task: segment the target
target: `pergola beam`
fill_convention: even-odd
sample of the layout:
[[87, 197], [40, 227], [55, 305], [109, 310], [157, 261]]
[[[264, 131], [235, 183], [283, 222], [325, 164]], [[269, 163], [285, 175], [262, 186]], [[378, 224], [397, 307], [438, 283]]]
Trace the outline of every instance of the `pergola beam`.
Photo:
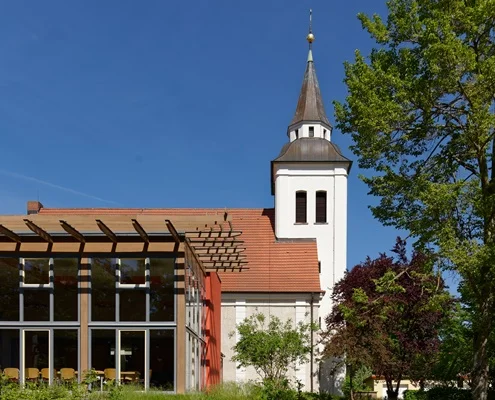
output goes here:
[[[37, 235], [34, 239], [37, 244], [41, 239], [51, 244], [67, 243], [78, 241], [83, 247], [98, 242], [110, 241], [114, 244], [112, 248], [114, 252], [118, 243], [131, 243], [144, 241], [146, 252], [150, 242], [169, 242], [171, 237], [175, 243], [174, 252], [178, 251], [182, 242], [191, 251], [192, 255], [203, 270], [240, 270], [246, 266], [248, 261], [244, 251], [246, 250], [242, 238], [242, 231], [233, 229], [230, 217], [227, 213], [211, 217], [205, 216], [194, 217], [184, 216], [171, 216], [168, 220], [166, 216], [130, 215], [121, 216], [91, 215], [72, 215], [36, 216], [31, 217], [15, 216], [0, 217], [0, 235], [12, 241], [20, 244], [33, 242], [33, 236], [27, 232], [26, 226]], [[96, 227], [102, 232], [95, 236]], [[170, 236], [167, 237], [167, 229]]]
[[167, 219], [165, 220], [167, 228], [174, 239], [175, 242], [179, 244], [181, 242], [180, 237], [172, 222], [169, 220]]
[[246, 256], [239, 254], [234, 253], [234, 254], [213, 255], [199, 254], [198, 255], [199, 259], [203, 261], [233, 261], [246, 260]]
[[240, 245], [244, 244], [244, 241], [233, 241], [223, 242], [217, 241], [219, 242], [194, 242], [194, 243], [189, 241], [189, 242], [194, 249], [198, 249], [217, 248], [237, 248], [238, 245]]
[[233, 238], [241, 235], [243, 231], [234, 231], [214, 230], [208, 231], [202, 231], [190, 232], [186, 232], [186, 236], [190, 239], [212, 239], [219, 238], [217, 239], [228, 238]]
[[145, 243], [149, 243], [150, 242], [149, 237], [145, 230], [144, 229], [139, 223], [136, 219], [132, 219], [132, 224], [137, 233], [139, 234]]
[[7, 237], [13, 241], [19, 243], [21, 243], [22, 240], [21, 237], [14, 232], [7, 228], [2, 225], [0, 225], [0, 233]]
[[208, 262], [210, 261], [206, 262], [202, 262], [206, 269], [207, 268], [227, 268], [238, 267], [238, 268], [242, 267], [248, 263], [245, 261], [216, 261]]
[[33, 232], [39, 236], [44, 240], [49, 243], [53, 243], [53, 239], [51, 235], [34, 223], [28, 219], [24, 219], [24, 221], [29, 229]]
[[227, 242], [236, 241], [236, 236], [229, 236], [209, 237], [204, 237], [206, 236], [198, 237], [192, 237], [188, 236], [188, 238], [191, 242], [195, 243], [208, 242], [218, 242], [223, 243]]
[[195, 245], [195, 250], [197, 254], [201, 255], [206, 254], [212, 255], [223, 254], [230, 254], [241, 253], [245, 251], [245, 248], [237, 247], [196, 247]]
[[69, 234], [77, 240], [82, 243], [86, 242], [85, 238], [79, 231], [74, 228], [64, 220], [59, 221], [63, 229]]
[[113, 231], [99, 219], [97, 219], [95, 220], [98, 227], [113, 243], [117, 243], [118, 240], [117, 237]]

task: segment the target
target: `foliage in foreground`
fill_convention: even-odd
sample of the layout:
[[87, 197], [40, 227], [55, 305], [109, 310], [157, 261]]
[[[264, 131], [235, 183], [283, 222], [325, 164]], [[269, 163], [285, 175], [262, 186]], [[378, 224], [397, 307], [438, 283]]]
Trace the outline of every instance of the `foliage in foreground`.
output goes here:
[[489, 386], [490, 333], [495, 329], [495, 107], [495, 0], [389, 0], [386, 21], [377, 15], [371, 16], [359, 15], [362, 25], [375, 41], [375, 47], [367, 57], [357, 50], [354, 62], [345, 64], [345, 80], [349, 93], [345, 104], [336, 104], [337, 127], [344, 133], [352, 135], [355, 144], [353, 148], [361, 168], [372, 170], [363, 179], [380, 202], [372, 208], [373, 215], [384, 224], [406, 230], [418, 240], [417, 245], [434, 251], [445, 268], [455, 270], [461, 277], [460, 291], [463, 301], [472, 310], [473, 352], [471, 374], [475, 399], [484, 400]]
[[[239, 334], [239, 340], [233, 348], [234, 352], [233, 361], [237, 362], [239, 367], [245, 367], [252, 366], [264, 383], [265, 387], [279, 388], [284, 391], [287, 386], [287, 375], [290, 367], [295, 367], [297, 363], [305, 363], [312, 349], [311, 332], [317, 329], [313, 323], [301, 323], [295, 324], [289, 319], [283, 323], [277, 316], [271, 316], [267, 319], [264, 314], [257, 312], [242, 321], [236, 328]], [[231, 335], [236, 334], [232, 331]]]
[[[458, 380], [461, 379], [471, 387], [470, 373], [472, 365], [473, 355], [473, 341], [472, 316], [469, 308], [457, 303], [456, 310], [441, 328], [440, 333], [441, 344], [439, 353], [431, 374], [430, 380], [441, 383], [446, 386], [456, 385]], [[495, 387], [495, 354], [493, 351], [489, 353], [489, 366], [490, 364], [489, 377], [490, 387]], [[495, 333], [493, 330], [489, 338], [489, 348], [495, 349]]]
[[453, 301], [445, 289], [442, 277], [433, 274], [432, 265], [428, 258], [419, 253], [414, 253], [411, 260], [407, 259], [405, 242], [398, 239], [395, 247], [396, 259], [383, 254], [375, 260], [368, 259], [348, 272], [343, 279], [335, 285], [332, 296], [334, 306], [326, 321], [328, 331], [325, 352], [327, 356], [336, 357], [346, 355], [346, 364], [370, 366], [375, 375], [383, 376], [387, 385], [387, 395], [389, 399], [397, 399], [400, 382], [404, 377], [420, 380], [427, 378], [428, 362], [437, 353], [439, 344], [439, 330]]
[[[470, 390], [448, 387], [436, 387], [427, 391], [409, 390], [404, 393], [404, 400], [472, 400], [473, 398]], [[495, 400], [495, 392], [488, 392], [488, 400]]]
[[287, 388], [284, 390], [251, 384], [239, 385], [232, 383], [218, 386], [205, 393], [191, 393], [179, 395], [168, 394], [158, 391], [141, 392], [126, 386], [110, 386], [103, 392], [96, 391], [92, 392], [88, 391], [86, 386], [74, 384], [68, 385], [27, 385], [26, 389], [21, 389], [18, 384], [6, 384], [0, 385], [0, 400], [125, 400], [155, 400], [167, 398], [185, 400], [341, 400], [339, 396], [321, 395], [314, 393], [305, 393]]
[[344, 394], [347, 398], [352, 398], [354, 393], [359, 392], [366, 392], [371, 389], [366, 385], [365, 381], [372, 375], [372, 370], [368, 367], [363, 365], [356, 369], [351, 365], [350, 364], [343, 384], [342, 390]]

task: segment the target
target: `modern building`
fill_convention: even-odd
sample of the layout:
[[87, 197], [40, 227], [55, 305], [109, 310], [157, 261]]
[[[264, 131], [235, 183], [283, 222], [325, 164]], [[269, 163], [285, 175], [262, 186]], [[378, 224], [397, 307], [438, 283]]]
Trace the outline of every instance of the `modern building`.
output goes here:
[[[65, 376], [82, 379], [85, 370], [94, 369], [104, 378], [180, 392], [201, 388], [222, 381], [244, 381], [257, 378], [254, 370], [238, 368], [232, 360], [236, 324], [257, 310], [296, 322], [313, 320], [322, 324], [331, 307], [331, 289], [346, 271], [347, 177], [352, 164], [332, 141], [332, 127], [325, 112], [316, 74], [311, 47], [314, 37], [311, 30], [308, 39], [310, 46], [303, 82], [294, 117], [287, 129], [288, 141], [271, 164], [271, 184], [276, 206], [271, 209], [135, 209], [112, 208], [90, 209], [46, 208], [38, 202], [28, 202], [27, 216], [0, 216], [0, 368], [18, 375], [19, 381], [24, 382], [37, 373], [50, 382]], [[293, 377], [301, 381], [307, 390], [334, 390], [341, 376], [328, 371], [312, 353], [310, 362], [293, 369]]]

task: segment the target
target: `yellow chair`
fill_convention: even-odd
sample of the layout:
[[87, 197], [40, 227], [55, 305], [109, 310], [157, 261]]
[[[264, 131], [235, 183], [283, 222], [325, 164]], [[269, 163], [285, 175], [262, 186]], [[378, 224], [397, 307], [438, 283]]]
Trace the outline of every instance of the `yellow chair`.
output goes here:
[[71, 368], [61, 368], [60, 371], [60, 379], [63, 381], [71, 381], [76, 379], [76, 376], [75, 369]]
[[115, 380], [116, 380], [116, 369], [114, 368], [108, 368], [104, 370], [104, 378], [106, 381]]
[[35, 381], [39, 380], [40, 374], [40, 372], [38, 368], [25, 368], [25, 380], [28, 381]]
[[5, 368], [3, 372], [4, 374], [9, 380], [14, 381], [18, 381], [19, 379], [19, 369], [17, 368]]
[[[42, 368], [41, 371], [41, 379], [45, 381], [49, 381], [49, 368]], [[55, 368], [53, 371], [53, 378], [54, 380], [57, 376], [57, 371]]]

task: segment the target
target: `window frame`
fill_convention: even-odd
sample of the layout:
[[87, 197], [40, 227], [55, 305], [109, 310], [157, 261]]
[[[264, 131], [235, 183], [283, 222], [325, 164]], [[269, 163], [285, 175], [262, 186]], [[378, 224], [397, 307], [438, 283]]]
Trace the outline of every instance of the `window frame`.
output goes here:
[[[169, 258], [174, 259], [174, 277], [177, 273], [177, 262], [176, 257], [155, 257], [151, 256], [141, 257], [124, 256], [124, 257], [104, 257], [112, 260], [112, 264], [115, 265], [115, 314], [113, 320], [107, 321], [94, 320], [92, 315], [93, 299], [92, 289], [89, 295], [89, 303], [88, 318], [90, 326], [96, 327], [118, 325], [125, 325], [132, 326], [137, 325], [156, 326], [160, 327], [165, 326], [176, 326], [177, 322], [177, 299], [175, 292], [178, 283], [174, 280], [174, 311], [172, 320], [162, 321], [151, 320], [150, 310], [151, 308], [151, 264], [154, 259]], [[144, 291], [145, 295], [145, 319], [140, 321], [133, 321], [121, 320], [120, 315], [120, 293], [123, 291], [131, 291], [133, 290]], [[120, 273], [121, 259], [145, 259], [145, 284], [124, 284], [120, 283]], [[93, 263], [93, 259], [98, 257], [89, 257], [88, 262], [91, 266]], [[92, 269], [90, 274], [91, 288], [92, 286]]]
[[[327, 191], [325, 190], [318, 190], [315, 194], [315, 224], [328, 224], [328, 208], [327, 204], [328, 200]], [[324, 197], [322, 202], [321, 197]], [[321, 209], [323, 206], [323, 210]]]
[[[307, 210], [308, 206], [307, 199], [307, 191], [303, 190], [299, 190], [295, 192], [295, 224], [307, 224], [308, 222], [308, 214]], [[304, 213], [304, 218], [300, 220], [299, 215], [300, 217], [300, 213]], [[304, 195], [303, 200], [302, 200], [297, 197]], [[304, 201], [303, 205], [299, 204], [300, 201]], [[302, 209], [298, 208], [302, 207]]]

